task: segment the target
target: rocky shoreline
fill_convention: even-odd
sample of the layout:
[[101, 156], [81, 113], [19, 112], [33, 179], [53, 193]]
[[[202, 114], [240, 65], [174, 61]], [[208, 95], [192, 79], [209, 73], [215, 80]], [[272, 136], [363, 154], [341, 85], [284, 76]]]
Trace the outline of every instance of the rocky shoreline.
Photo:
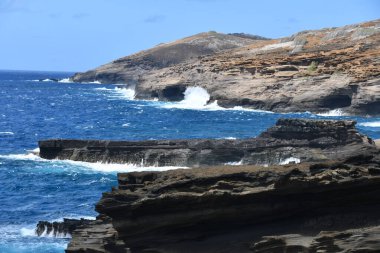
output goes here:
[[379, 64], [380, 36], [380, 19], [368, 22], [334, 28], [300, 32], [289, 37], [277, 39], [221, 34], [213, 32], [199, 34], [170, 43], [164, 44], [114, 61], [87, 72], [75, 74], [71, 79], [76, 82], [94, 82], [123, 84], [135, 90], [137, 99], [157, 99], [165, 101], [181, 101], [184, 97], [184, 91], [189, 87], [202, 87], [210, 94], [210, 103], [216, 101], [220, 106], [229, 108], [234, 106], [278, 112], [305, 112], [320, 113], [339, 109], [342, 113], [360, 115], [380, 115], [380, 68]]
[[[70, 253], [111, 252], [301, 252], [342, 252], [348, 249], [352, 252], [377, 252], [380, 248], [380, 215], [380, 151], [371, 139], [357, 132], [354, 121], [339, 121], [292, 119], [280, 119], [276, 125], [255, 138], [244, 140], [200, 140], [132, 142], [53, 140], [40, 142], [41, 156], [50, 159], [70, 159], [88, 161], [94, 160], [128, 162], [143, 154], [149, 164], [174, 165], [181, 160], [186, 165], [198, 168], [172, 170], [163, 172], [135, 172], [118, 174], [118, 186], [103, 194], [95, 209], [99, 214], [96, 220], [80, 224], [71, 232], [72, 239], [66, 251]], [[232, 166], [223, 164], [231, 158], [230, 154], [239, 149], [244, 151], [243, 161], [250, 165]], [[284, 154], [301, 158], [299, 164], [277, 165], [279, 155]], [[268, 158], [265, 166], [261, 166], [263, 154]], [[161, 158], [157, 158], [156, 153], [166, 154]], [[192, 162], [195, 158], [202, 162]]]
[[341, 159], [356, 155], [373, 153], [376, 149], [374, 141], [358, 132], [355, 127], [356, 121], [341, 121], [327, 120], [323, 121], [300, 119], [280, 119], [276, 124], [255, 138], [230, 140], [224, 139], [165, 140], [141, 141], [76, 140], [66, 140], [62, 139], [52, 140], [44, 140], [39, 142], [40, 156], [46, 159], [64, 159], [89, 162], [118, 163], [139, 164], [146, 166], [168, 166], [191, 167], [215, 165], [240, 164], [270, 165], [284, 163], [288, 161], [306, 162], [336, 159]]

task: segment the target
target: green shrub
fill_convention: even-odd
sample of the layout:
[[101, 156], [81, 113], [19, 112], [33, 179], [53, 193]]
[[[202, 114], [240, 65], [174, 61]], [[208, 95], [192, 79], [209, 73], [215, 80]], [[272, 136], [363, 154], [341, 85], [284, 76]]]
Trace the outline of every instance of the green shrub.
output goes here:
[[309, 65], [307, 70], [311, 72], [313, 72], [317, 70], [318, 66], [318, 62], [314, 61], [312, 61], [310, 65]]

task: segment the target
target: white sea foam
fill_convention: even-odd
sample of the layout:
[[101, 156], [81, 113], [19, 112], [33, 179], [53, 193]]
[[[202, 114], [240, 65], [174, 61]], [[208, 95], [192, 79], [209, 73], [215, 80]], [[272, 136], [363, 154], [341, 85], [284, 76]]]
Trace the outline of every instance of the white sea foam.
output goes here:
[[208, 104], [209, 100], [210, 100], [210, 96], [207, 91], [203, 88], [199, 87], [187, 87], [184, 93], [184, 100], [180, 101], [181, 102], [166, 103], [161, 107], [166, 108], [170, 108], [168, 109], [175, 108], [180, 109], [211, 110], [218, 110], [223, 109], [219, 106], [218, 105], [216, 100], [212, 103]]
[[101, 84], [101, 82], [96, 80], [94, 81], [86, 82], [84, 83], [93, 84]]
[[95, 90], [104, 91], [109, 93], [112, 95], [109, 97], [121, 99], [134, 100], [135, 94], [135, 90], [131, 88], [124, 88], [116, 87], [112, 89], [104, 87], [99, 87], [101, 88], [95, 88]]
[[[52, 82], [52, 80], [47, 78], [48, 79], [43, 79], [42, 82]], [[38, 79], [38, 81], [39, 81], [39, 80]]]
[[129, 100], [133, 100], [135, 96], [135, 90], [131, 88], [123, 88], [115, 87], [114, 91], [120, 95], [120, 96]]
[[126, 123], [121, 125], [123, 126], [121, 127], [129, 127], [130, 125], [130, 123]]
[[345, 116], [346, 114], [344, 113], [342, 109], [338, 108], [338, 109], [331, 110], [327, 112], [323, 113], [320, 113], [316, 115], [330, 117]]
[[59, 160], [55, 159], [51, 160], [44, 159], [32, 153], [26, 154], [20, 154], [0, 155], [0, 158], [12, 160], [26, 160], [40, 162], [50, 163], [58, 165], [69, 165], [88, 170], [93, 171], [108, 173], [119, 172], [147, 171], [164, 171], [176, 169], [184, 169], [188, 167], [172, 166], [145, 166], [143, 161], [139, 164], [125, 164], [107, 163], [103, 163], [99, 162], [95, 163], [77, 161], [67, 160]]
[[296, 163], [296, 164], [300, 163], [301, 160], [299, 158], [291, 157], [289, 158], [284, 159], [286, 160], [281, 160], [279, 164], [282, 165], [284, 165], [292, 163]]
[[21, 228], [20, 231], [21, 236], [25, 237], [28, 236], [37, 236], [36, 231], [35, 233], [35, 229], [31, 228]]
[[184, 100], [177, 102], [173, 102], [161, 103], [160, 106], [161, 108], [174, 109], [172, 108], [181, 109], [201, 110], [210, 111], [217, 111], [221, 110], [226, 111], [244, 111], [264, 113], [272, 113], [274, 112], [255, 109], [244, 108], [241, 106], [236, 106], [232, 108], [226, 108], [219, 106], [217, 100], [216, 100], [209, 104], [210, 97], [209, 93], [204, 88], [198, 87], [188, 87], [184, 93]]
[[14, 135], [14, 133], [10, 131], [6, 131], [4, 132], [0, 132], [0, 136], [10, 136]]
[[73, 83], [73, 81], [69, 78], [64, 78], [62, 79], [61, 79], [57, 82], [64, 83]]
[[380, 127], [380, 121], [375, 121], [373, 122], [366, 122], [360, 123], [357, 125], [368, 127]]
[[225, 165], [229, 165], [236, 166], [243, 165], [243, 160], [239, 160], [241, 161], [229, 162], [225, 163]]

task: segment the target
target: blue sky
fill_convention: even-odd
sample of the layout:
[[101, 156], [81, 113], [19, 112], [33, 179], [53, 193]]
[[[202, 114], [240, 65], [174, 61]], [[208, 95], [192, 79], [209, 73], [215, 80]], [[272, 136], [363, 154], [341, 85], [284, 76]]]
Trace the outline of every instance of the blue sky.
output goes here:
[[242, 32], [274, 38], [286, 36], [302, 30], [346, 25], [380, 18], [380, 1], [376, 0], [327, 0], [279, 1], [269, 0], [264, 1], [244, 0], [0, 0], [0, 69], [44, 70], [83, 71], [100, 65], [120, 57], [151, 47], [160, 43], [170, 41], [201, 32], [213, 30], [226, 33], [235, 32]]

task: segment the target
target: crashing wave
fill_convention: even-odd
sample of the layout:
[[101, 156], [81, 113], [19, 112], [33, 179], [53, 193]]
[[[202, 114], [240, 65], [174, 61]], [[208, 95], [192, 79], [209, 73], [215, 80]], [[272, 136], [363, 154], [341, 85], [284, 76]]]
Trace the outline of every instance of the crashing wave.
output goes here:
[[210, 100], [210, 96], [207, 91], [203, 88], [199, 87], [187, 87], [184, 93], [184, 98], [181, 102], [166, 103], [161, 107], [171, 109], [171, 108], [182, 109], [193, 109], [197, 110], [201, 109], [206, 110], [217, 110], [224, 109], [219, 106], [218, 105], [216, 100], [212, 103], [208, 104], [209, 100]]
[[338, 109], [331, 110], [327, 112], [323, 113], [316, 114], [319, 116], [332, 117], [344, 116], [346, 115], [342, 109], [338, 108]]
[[184, 169], [188, 167], [172, 166], [145, 166], [143, 161], [139, 164], [130, 164], [104, 163], [100, 162], [94, 163], [78, 161], [66, 160], [60, 160], [56, 159], [50, 160], [44, 159], [32, 153], [27, 154], [20, 154], [0, 155], [0, 159], [15, 160], [34, 161], [39, 162], [52, 163], [58, 165], [69, 165], [89, 170], [97, 172], [107, 173], [122, 172], [147, 171], [164, 171], [176, 169]]
[[111, 96], [109, 97], [115, 98], [131, 100], [134, 100], [135, 96], [135, 90], [132, 88], [130, 88], [116, 87], [112, 89], [104, 87], [99, 87], [101, 88], [95, 88], [95, 90], [101, 91], [105, 91], [111, 93]]
[[237, 106], [230, 108], [226, 108], [219, 106], [217, 100], [216, 100], [209, 104], [210, 99], [210, 95], [204, 88], [196, 86], [197, 87], [189, 87], [185, 89], [184, 95], [184, 99], [179, 102], [168, 102], [161, 104], [160, 108], [175, 109], [189, 109], [194, 110], [217, 111], [245, 111], [249, 112], [268, 113], [272, 113], [274, 112], [264, 110], [244, 108], [241, 106]]
[[73, 81], [69, 78], [64, 78], [57, 81], [60, 83], [73, 83]]

